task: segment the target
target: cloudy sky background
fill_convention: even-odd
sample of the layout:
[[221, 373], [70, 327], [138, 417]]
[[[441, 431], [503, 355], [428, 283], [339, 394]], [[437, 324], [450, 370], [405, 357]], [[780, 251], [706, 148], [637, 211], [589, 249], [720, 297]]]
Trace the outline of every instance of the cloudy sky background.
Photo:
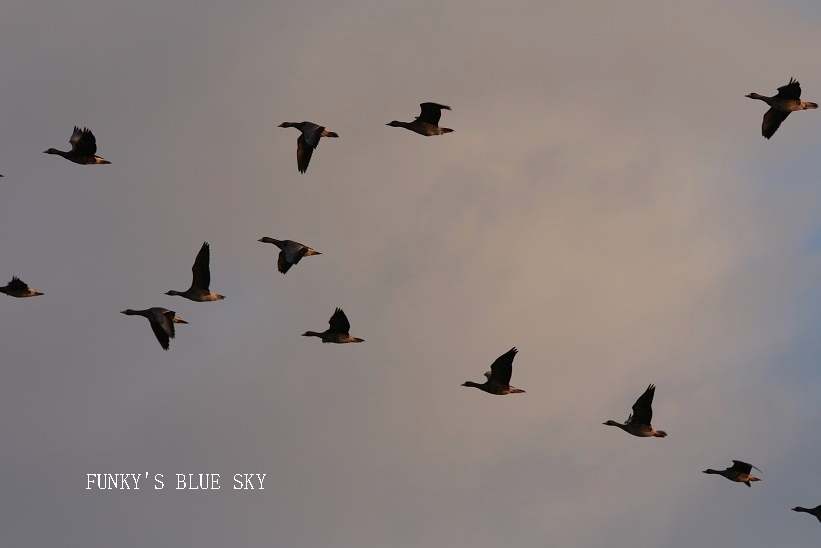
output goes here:
[[[93, 547], [362, 546], [758, 547], [815, 545], [821, 533], [818, 522], [789, 508], [821, 504], [819, 376], [821, 280], [821, 118], [815, 112], [793, 114], [770, 142], [759, 135], [765, 104], [743, 98], [750, 91], [771, 95], [792, 76], [800, 78], [806, 100], [820, 101], [821, 8], [809, 2], [550, 2], [317, 2], [133, 2], [8, 0], [0, 18], [0, 121], [0, 279], [17, 275], [46, 296], [2, 301], [0, 408], [3, 546], [89, 546]], [[648, 383], [657, 384], [654, 424], [670, 433], [667, 439], [637, 439], [600, 423], [624, 418]], [[162, 293], [189, 287], [192, 260], [205, 239], [212, 245], [212, 289], [228, 298], [218, 303], [194, 303]], [[499, 399], [459, 384], [480, 380], [494, 358], [518, 346], [512, 383], [528, 393]], [[79, 166], [41, 152], [50, 147], [66, 149], [73, 125], [91, 127], [110, 166]], [[168, 307], [190, 322], [163, 353], [144, 319], [121, 316], [120, 309]], [[86, 473], [165, 473], [165, 490], [86, 491]], [[320, 144], [306, 175], [296, 172], [296, 132], [276, 125], [306, 119], [341, 134]], [[391, 120], [413, 120], [422, 100], [449, 104], [441, 123], [456, 132], [431, 139], [384, 125]], [[337, 346], [298, 336], [307, 329], [322, 331], [335, 306], [344, 308], [362, 345]], [[303, 242], [322, 252], [279, 275], [275, 247], [255, 241], [264, 235]], [[748, 460], [765, 471], [753, 489], [700, 472], [729, 465], [732, 459]], [[221, 491], [174, 491], [173, 473], [221, 473]], [[245, 472], [267, 473], [264, 491], [233, 491], [230, 475]]]

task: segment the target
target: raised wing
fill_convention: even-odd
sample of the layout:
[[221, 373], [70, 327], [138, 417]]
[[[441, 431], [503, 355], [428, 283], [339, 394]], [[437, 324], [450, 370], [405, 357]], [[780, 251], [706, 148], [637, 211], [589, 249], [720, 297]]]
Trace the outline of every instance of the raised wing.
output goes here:
[[772, 137], [781, 124], [787, 117], [790, 113], [790, 111], [781, 111], [771, 107], [764, 115], [762, 126], [762, 135], [768, 139]]
[[193, 278], [191, 287], [204, 290], [209, 290], [210, 282], [210, 246], [208, 242], [204, 242], [198, 254], [192, 267]]
[[632, 407], [632, 422], [638, 424], [651, 425], [652, 417], [652, 406], [655, 390], [655, 386], [651, 383], [646, 390], [637, 400]]
[[434, 125], [438, 125], [441, 115], [441, 110], [444, 109], [450, 110], [449, 106], [442, 105], [430, 102], [420, 103], [421, 112], [418, 118], [423, 121]]
[[799, 99], [801, 94], [801, 88], [799, 82], [793, 78], [791, 78], [788, 84], [778, 88], [778, 93], [775, 98], [782, 99]]
[[7, 287], [10, 291], [17, 292], [26, 292], [29, 290], [29, 286], [24, 282], [14, 275], [12, 279], [8, 284]]
[[491, 366], [491, 373], [490, 380], [505, 386], [509, 386], [512, 374], [512, 367], [513, 361], [518, 351], [515, 347], [510, 350], [496, 359]]
[[746, 474], [750, 474], [752, 469], [754, 468], [760, 472], [761, 470], [754, 466], [748, 463], [741, 461], [733, 460], [733, 465], [730, 469]]
[[87, 128], [81, 129], [75, 125], [70, 141], [73, 151], [86, 156], [94, 156], [97, 150], [96, 139], [92, 132]]
[[337, 308], [329, 321], [330, 331], [337, 333], [349, 334], [350, 324], [344, 312], [339, 308]]

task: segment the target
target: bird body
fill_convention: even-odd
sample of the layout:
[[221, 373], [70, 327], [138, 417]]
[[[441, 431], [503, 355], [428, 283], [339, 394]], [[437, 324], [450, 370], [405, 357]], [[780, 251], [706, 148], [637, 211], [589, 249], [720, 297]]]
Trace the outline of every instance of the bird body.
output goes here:
[[354, 337], [349, 334], [350, 324], [344, 312], [340, 308], [336, 308], [334, 313], [329, 321], [329, 329], [323, 332], [306, 331], [302, 336], [309, 336], [321, 338], [323, 343], [335, 343], [339, 344], [364, 342], [364, 339]]
[[496, 359], [491, 366], [491, 370], [485, 373], [487, 380], [481, 384], [470, 381], [463, 382], [462, 386], [473, 387], [494, 395], [503, 395], [519, 393], [524, 393], [525, 391], [514, 387], [510, 385], [510, 381], [512, 374], [512, 363], [518, 351], [514, 346], [513, 348]]
[[760, 471], [757, 467], [743, 461], [733, 460], [734, 465], [723, 470], [708, 469], [703, 471], [703, 473], [720, 475], [731, 481], [744, 483], [749, 487], [751, 487], [751, 482], [760, 481], [760, 478], [751, 475], [751, 470], [754, 468]]
[[788, 84], [778, 88], [778, 94], [771, 97], [761, 95], [757, 93], [749, 93], [746, 97], [763, 101], [769, 105], [770, 109], [765, 113], [762, 124], [762, 135], [769, 140], [774, 134], [781, 124], [791, 112], [818, 108], [818, 104], [800, 100], [801, 90], [800, 83], [796, 80], [791, 78]]
[[385, 125], [393, 127], [402, 127], [409, 130], [424, 136], [442, 135], [453, 131], [452, 129], [439, 126], [438, 124], [441, 116], [441, 109], [451, 110], [449, 106], [442, 105], [430, 102], [420, 103], [421, 111], [419, 116], [411, 122], [393, 121]]
[[190, 288], [182, 292], [170, 290], [165, 295], [180, 296], [196, 302], [207, 302], [225, 299], [224, 296], [214, 293], [210, 291], [210, 246], [208, 242], [204, 242], [198, 254], [192, 267], [192, 282]]
[[258, 240], [259, 242], [275, 244], [281, 250], [278, 256], [278, 268], [279, 272], [286, 274], [291, 267], [299, 262], [304, 256], [319, 255], [321, 253], [313, 249], [298, 242], [287, 240], [279, 240], [268, 237], [263, 237]]
[[313, 152], [318, 146], [321, 137], [338, 138], [338, 134], [334, 132], [329, 132], [322, 126], [306, 121], [302, 122], [284, 122], [278, 127], [294, 127], [300, 130], [301, 134], [298, 138], [298, 142], [297, 155], [298, 170], [301, 174], [306, 172]]
[[43, 153], [59, 155], [75, 163], [84, 165], [103, 164], [108, 164], [112, 163], [96, 155], [97, 146], [95, 137], [91, 131], [87, 128], [81, 129], [75, 125], [70, 141], [72, 148], [70, 151], [62, 151], [52, 148], [48, 149]]
[[138, 310], [128, 309], [121, 311], [122, 314], [129, 315], [139, 315], [148, 319], [150, 323], [152, 330], [163, 349], [167, 351], [169, 347], [170, 339], [175, 338], [175, 323], [187, 324], [188, 322], [177, 316], [175, 312], [161, 307], [154, 307], [143, 310]]
[[641, 437], [666, 437], [668, 433], [656, 429], [651, 426], [652, 416], [652, 406], [655, 390], [655, 386], [651, 383], [646, 390], [637, 400], [632, 407], [633, 412], [623, 424], [612, 420], [605, 421], [604, 425], [615, 426], [634, 436]]
[[17, 277], [13, 276], [12, 280], [7, 285], [0, 288], [0, 292], [12, 297], [23, 298], [43, 295], [43, 293], [36, 291], [28, 286], [28, 285]]

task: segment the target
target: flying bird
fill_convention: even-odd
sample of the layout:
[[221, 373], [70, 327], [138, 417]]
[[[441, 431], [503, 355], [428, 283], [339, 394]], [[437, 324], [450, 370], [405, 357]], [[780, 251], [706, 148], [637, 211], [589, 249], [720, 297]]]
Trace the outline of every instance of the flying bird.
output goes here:
[[514, 347], [496, 359], [491, 366], [491, 370], [485, 373], [486, 380], [482, 385], [471, 381], [464, 382], [461, 386], [474, 387], [491, 394], [498, 395], [503, 395], [519, 393], [524, 393], [526, 391], [510, 386], [510, 381], [512, 374], [512, 364], [518, 350]]
[[821, 522], [821, 505], [817, 506], [817, 507], [810, 509], [798, 506], [791, 510], [798, 512], [802, 512], [810, 514], [814, 516]]
[[301, 134], [298, 138], [297, 143], [297, 159], [298, 169], [300, 173], [306, 173], [313, 152], [318, 146], [321, 137], [326, 137], [337, 138], [338, 134], [334, 132], [329, 132], [322, 126], [306, 121], [301, 122], [284, 122], [277, 127], [294, 127], [300, 130]]
[[637, 437], [666, 437], [667, 433], [661, 430], [657, 430], [651, 426], [652, 416], [653, 415], [652, 406], [655, 390], [655, 385], [650, 384], [646, 390], [636, 401], [632, 407], [632, 413], [624, 424], [611, 420], [605, 421], [604, 425], [619, 427], [626, 432]]
[[121, 311], [122, 314], [129, 315], [138, 315], [147, 318], [158, 341], [164, 350], [168, 351], [170, 339], [175, 338], [175, 323], [188, 324], [188, 322], [178, 317], [174, 311], [159, 307], [154, 307], [143, 310], [138, 310], [128, 309]]
[[760, 481], [760, 478], [751, 475], [751, 470], [754, 468], [760, 472], [760, 469], [748, 463], [736, 460], [733, 460], [733, 466], [723, 470], [706, 469], [702, 472], [706, 474], [715, 474], [720, 475], [731, 481], [744, 483], [749, 487], [751, 487], [751, 482]]
[[303, 333], [303, 336], [311, 336], [321, 338], [323, 343], [336, 343], [340, 344], [347, 343], [355, 343], [364, 342], [364, 339], [354, 337], [349, 334], [350, 324], [344, 312], [340, 308], [336, 308], [334, 313], [329, 320], [329, 329], [321, 333], [310, 331]]
[[88, 164], [108, 164], [112, 163], [96, 155], [97, 148], [96, 139], [92, 132], [87, 128], [81, 129], [75, 125], [70, 141], [72, 148], [70, 151], [62, 151], [52, 148], [50, 148], [43, 153], [59, 155], [75, 163], [87, 165]]
[[762, 126], [762, 135], [769, 140], [774, 134], [781, 124], [791, 112], [795, 111], [818, 108], [818, 104], [800, 100], [801, 90], [799, 82], [795, 79], [791, 78], [788, 84], [778, 88], [778, 94], [771, 97], [763, 96], [756, 93], [750, 93], [745, 97], [761, 100], [768, 104], [770, 108], [764, 115]]
[[220, 300], [224, 299], [224, 296], [211, 292], [209, 288], [210, 284], [210, 246], [208, 242], [204, 242], [198, 254], [192, 267], [193, 278], [190, 288], [182, 292], [171, 290], [165, 293], [167, 295], [176, 296], [180, 296], [196, 302], [206, 302]]
[[430, 102], [420, 103], [421, 111], [419, 116], [411, 122], [392, 121], [386, 125], [393, 127], [402, 127], [419, 134], [425, 136], [441, 135], [447, 133], [453, 132], [453, 129], [442, 127], [438, 125], [441, 115], [441, 109], [451, 110], [449, 106], [439, 104]]
[[0, 292], [12, 297], [23, 298], [43, 295], [43, 293], [36, 291], [28, 286], [28, 285], [17, 277], [13, 276], [12, 280], [7, 285], [0, 288]]
[[304, 256], [319, 255], [321, 253], [313, 249], [298, 242], [287, 240], [278, 240], [268, 237], [262, 237], [257, 241], [265, 243], [270, 243], [275, 245], [281, 250], [278, 256], [278, 271], [284, 274], [294, 265], [298, 263]]

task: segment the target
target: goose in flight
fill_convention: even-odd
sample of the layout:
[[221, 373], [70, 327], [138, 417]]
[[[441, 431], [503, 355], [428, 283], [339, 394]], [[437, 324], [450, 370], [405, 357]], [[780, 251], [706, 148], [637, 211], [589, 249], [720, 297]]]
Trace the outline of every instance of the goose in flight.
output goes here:
[[525, 393], [525, 391], [509, 385], [512, 374], [512, 364], [518, 350], [514, 347], [496, 359], [491, 366], [491, 370], [485, 373], [486, 381], [481, 384], [470, 381], [465, 382], [460, 386], [474, 387], [491, 394], [498, 395], [503, 395], [519, 393]]
[[277, 127], [294, 127], [300, 130], [301, 134], [298, 138], [297, 157], [298, 170], [301, 174], [306, 172], [313, 152], [318, 146], [321, 137], [337, 138], [338, 134], [334, 132], [329, 132], [322, 126], [306, 121], [301, 122], [284, 122]]
[[336, 308], [334, 313], [329, 320], [329, 329], [321, 333], [310, 331], [305, 332], [302, 336], [311, 336], [321, 338], [323, 343], [355, 343], [364, 342], [364, 339], [354, 337], [349, 334], [350, 324], [344, 312], [340, 308]]
[[210, 284], [210, 246], [208, 242], [204, 242], [196, 258], [192, 268], [193, 278], [190, 288], [182, 292], [171, 290], [165, 293], [167, 295], [176, 296], [180, 296], [196, 302], [204, 302], [220, 300], [224, 299], [224, 296], [211, 292], [209, 288]]
[[34, 290], [16, 276], [13, 276], [12, 280], [7, 285], [0, 288], [0, 292], [12, 297], [23, 298], [43, 295], [43, 293]]
[[798, 506], [791, 510], [798, 512], [802, 512], [810, 514], [814, 516], [821, 522], [821, 505], [811, 509]]
[[453, 129], [442, 127], [438, 125], [441, 115], [441, 110], [451, 110], [449, 106], [442, 105], [431, 102], [420, 103], [421, 111], [419, 116], [411, 122], [392, 121], [386, 125], [393, 127], [402, 127], [424, 136], [442, 135], [443, 134], [453, 132]]
[[138, 315], [147, 318], [156, 337], [163, 349], [167, 351], [169, 348], [169, 340], [175, 337], [175, 323], [187, 324], [188, 322], [177, 316], [175, 312], [164, 308], [154, 307], [143, 310], [138, 310], [128, 309], [121, 311], [122, 314], [129, 315]]
[[82, 164], [108, 164], [112, 163], [96, 155], [97, 148], [96, 139], [92, 132], [87, 128], [81, 129], [75, 125], [70, 141], [72, 147], [70, 151], [62, 151], [52, 148], [50, 148], [43, 153], [59, 155], [75, 163]]
[[736, 460], [733, 460], [733, 466], [723, 470], [706, 469], [702, 472], [706, 474], [715, 474], [720, 475], [731, 481], [744, 483], [749, 487], [751, 487], [751, 482], [760, 481], [760, 478], [751, 475], [751, 470], [754, 468], [760, 472], [758, 468], [748, 463]]
[[284, 274], [294, 265], [298, 263], [304, 256], [319, 255], [321, 253], [313, 249], [298, 242], [287, 240], [278, 240], [268, 237], [262, 237], [259, 242], [275, 244], [281, 250], [278, 256], [278, 271]]
[[667, 433], [661, 430], [657, 430], [651, 426], [652, 414], [653, 416], [652, 406], [655, 390], [655, 385], [650, 384], [646, 390], [636, 401], [632, 407], [632, 413], [624, 424], [611, 420], [605, 421], [604, 425], [619, 427], [626, 432], [638, 437], [666, 437]]
[[800, 100], [801, 90], [799, 82], [792, 77], [788, 84], [778, 88], [778, 94], [771, 97], [763, 96], [756, 93], [750, 93], [745, 97], [761, 100], [768, 104], [770, 108], [764, 115], [762, 126], [762, 135], [769, 140], [774, 134], [781, 124], [791, 112], [795, 111], [818, 108], [818, 104], [812, 102], [808, 102]]

